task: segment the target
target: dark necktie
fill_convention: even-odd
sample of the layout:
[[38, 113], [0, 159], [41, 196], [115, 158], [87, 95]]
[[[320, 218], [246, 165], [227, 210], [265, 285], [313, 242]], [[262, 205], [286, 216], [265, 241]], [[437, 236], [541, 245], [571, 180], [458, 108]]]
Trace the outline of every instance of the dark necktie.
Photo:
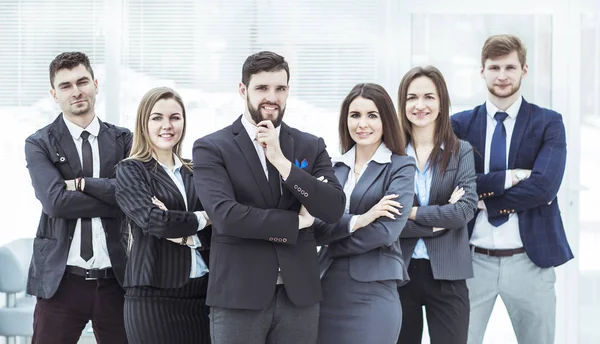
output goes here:
[[[508, 114], [504, 112], [497, 112], [494, 117], [497, 122], [492, 138], [490, 152], [489, 172], [506, 171], [506, 130], [503, 122], [508, 116]], [[508, 221], [509, 215], [500, 215], [493, 217], [488, 217], [489, 223], [496, 227], [501, 225]]]
[[[92, 234], [92, 226], [90, 218], [81, 218], [81, 240], [80, 255], [86, 262], [91, 259], [93, 255]], [[91, 145], [88, 139], [90, 133], [86, 131], [81, 132], [82, 144], [82, 157], [83, 177], [93, 177], [93, 158]]]
[[275, 167], [267, 160], [266, 161], [267, 166], [269, 183], [271, 191], [272, 198], [274, 202], [274, 207], [278, 207], [279, 202], [281, 194], [280, 185], [280, 177], [279, 173]]

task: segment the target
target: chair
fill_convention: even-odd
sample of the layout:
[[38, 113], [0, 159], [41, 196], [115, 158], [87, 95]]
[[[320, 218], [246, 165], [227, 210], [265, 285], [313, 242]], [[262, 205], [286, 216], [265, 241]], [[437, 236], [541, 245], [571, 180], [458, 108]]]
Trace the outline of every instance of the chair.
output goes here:
[[0, 247], [0, 293], [6, 293], [6, 303], [5, 307], [0, 308], [0, 336], [7, 337], [7, 343], [20, 337], [31, 337], [33, 334], [33, 315], [36, 299], [24, 293], [25, 292], [29, 266], [32, 255], [33, 247], [33, 238], [24, 238], [12, 241]]

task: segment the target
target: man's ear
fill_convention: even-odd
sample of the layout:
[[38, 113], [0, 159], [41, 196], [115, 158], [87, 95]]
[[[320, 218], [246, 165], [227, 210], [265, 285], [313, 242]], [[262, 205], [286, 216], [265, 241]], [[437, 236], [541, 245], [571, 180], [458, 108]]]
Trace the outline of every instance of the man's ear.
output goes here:
[[247, 88], [245, 84], [241, 82], [240, 82], [238, 86], [238, 88], [239, 94], [242, 99], [246, 100], [247, 94]]
[[58, 103], [58, 100], [56, 96], [56, 92], [53, 88], [49, 90], [49, 92], [51, 96], [56, 103]]

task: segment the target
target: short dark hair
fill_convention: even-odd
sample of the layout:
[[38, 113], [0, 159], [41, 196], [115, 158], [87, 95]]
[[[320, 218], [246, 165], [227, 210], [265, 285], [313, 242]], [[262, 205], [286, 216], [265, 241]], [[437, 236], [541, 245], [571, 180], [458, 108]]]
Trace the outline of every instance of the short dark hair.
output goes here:
[[484, 67], [486, 59], [495, 58], [507, 55], [516, 50], [522, 68], [526, 63], [526, 47], [519, 38], [513, 35], [503, 34], [490, 36], [485, 42], [482, 48], [481, 57], [481, 66]]
[[392, 99], [382, 86], [372, 83], [360, 83], [353, 87], [342, 103], [340, 112], [339, 125], [339, 137], [342, 154], [350, 150], [356, 143], [351, 137], [348, 128], [348, 118], [350, 105], [356, 98], [360, 97], [371, 100], [376, 106], [381, 118], [383, 135], [382, 140], [388, 148], [394, 153], [400, 155], [406, 155], [405, 150], [406, 145], [404, 135], [401, 129], [394, 105]]
[[94, 73], [87, 55], [81, 52], [64, 52], [55, 57], [54, 59], [50, 64], [49, 69], [49, 73], [51, 86], [54, 90], [54, 80], [56, 75], [58, 71], [65, 68], [70, 70], [76, 67], [80, 64], [84, 66], [94, 79]]
[[289, 82], [290, 74], [288, 64], [284, 57], [273, 52], [267, 51], [262, 51], [248, 56], [243, 65], [242, 70], [242, 83], [248, 87], [252, 75], [265, 71], [268, 72], [274, 72], [282, 70], [285, 70], [287, 74], [287, 82]]

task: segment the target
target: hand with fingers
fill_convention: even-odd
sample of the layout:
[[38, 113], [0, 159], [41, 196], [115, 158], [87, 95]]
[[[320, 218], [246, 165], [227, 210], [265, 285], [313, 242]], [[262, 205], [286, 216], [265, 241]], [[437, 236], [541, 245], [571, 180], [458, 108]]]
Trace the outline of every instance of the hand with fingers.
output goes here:
[[[454, 204], [464, 196], [465, 192], [463, 188], [458, 186], [456, 186], [451, 195], [449, 200], [449, 204]], [[437, 232], [440, 231], [445, 230], [445, 228], [437, 227], [433, 227], [433, 232]]]
[[359, 216], [358, 217], [353, 230], [355, 230], [366, 226], [373, 222], [380, 217], [384, 216], [394, 220], [396, 219], [396, 215], [400, 216], [402, 214], [400, 210], [404, 206], [398, 202], [393, 200], [400, 196], [396, 194], [391, 194], [385, 196], [366, 213]]
[[[179, 238], [165, 238], [170, 241], [181, 245], [185, 245], [190, 244], [190, 239], [189, 237], [185, 238], [185, 242], [183, 237]], [[158, 207], [160, 209], [164, 211], [168, 210], [164, 204], [164, 203], [154, 196], [151, 199], [152, 203]], [[193, 243], [193, 239], [191, 242]]]

